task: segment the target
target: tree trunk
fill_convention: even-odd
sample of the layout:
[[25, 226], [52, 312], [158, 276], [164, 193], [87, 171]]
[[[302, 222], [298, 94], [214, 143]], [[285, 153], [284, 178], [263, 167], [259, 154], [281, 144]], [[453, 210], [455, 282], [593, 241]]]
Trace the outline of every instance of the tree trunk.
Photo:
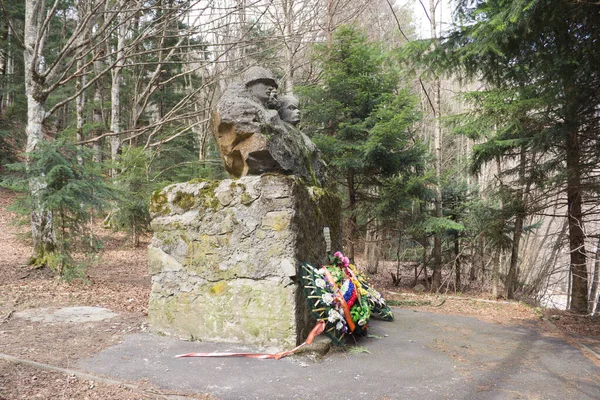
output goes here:
[[[423, 247], [423, 254], [422, 259], [424, 276], [425, 280], [426, 287], [430, 287], [429, 283], [428, 270], [427, 272], [428, 256], [429, 240], [427, 236], [425, 234], [424, 238]], [[418, 282], [418, 274], [415, 274], [415, 286]]]
[[380, 258], [379, 240], [379, 235], [377, 229], [377, 225], [376, 221], [373, 221], [368, 228], [367, 231], [365, 246], [365, 253], [367, 260], [367, 272], [370, 274], [374, 274], [378, 272], [378, 266]]
[[[492, 268], [492, 297], [497, 298], [498, 296], [500, 269], [501, 254], [502, 250], [501, 244], [503, 238], [505, 221], [503, 207], [503, 203], [500, 199], [499, 208], [501, 217], [501, 221], [499, 225], [498, 241], [494, 255], [493, 263]], [[502, 167], [500, 155], [496, 155], [496, 163], [497, 175], [498, 179], [501, 179], [502, 173]], [[502, 181], [499, 182], [502, 184]]]
[[[43, 2], [39, 0], [26, 0], [24, 44], [25, 48], [24, 52], [25, 70], [25, 92], [27, 99], [27, 120], [26, 133], [27, 137], [26, 154], [29, 163], [29, 156], [36, 148], [39, 142], [43, 140], [43, 124], [46, 117], [46, 111], [44, 105], [46, 99], [39, 81], [38, 72], [39, 56], [33, 52], [38, 42], [44, 40], [39, 31], [40, 22], [43, 17]], [[36, 177], [29, 178], [29, 189], [32, 203], [31, 222], [31, 227], [33, 243], [33, 255], [32, 262], [39, 265], [45, 264], [56, 248], [56, 240], [51, 212], [44, 208], [40, 197], [45, 186], [42, 177]]]
[[[53, 227], [52, 213], [44, 208], [41, 199], [41, 194], [45, 187], [45, 183], [41, 177], [30, 177], [29, 182], [29, 189], [32, 203], [31, 222], [31, 228], [33, 243], [33, 254], [32, 263], [39, 265], [46, 264], [50, 256], [56, 249], [56, 239]], [[38, 143], [43, 140], [43, 122], [45, 118], [45, 110], [43, 104], [31, 93], [35, 91], [35, 86], [30, 82], [26, 84], [28, 116], [26, 132], [27, 132], [27, 142], [26, 153], [28, 155], [36, 149]]]
[[509, 269], [506, 279], [505, 286], [505, 296], [509, 299], [513, 299], [516, 287], [517, 278], [517, 274], [519, 255], [520, 242], [521, 240], [523, 229], [523, 217], [519, 212], [515, 219], [515, 223], [513, 235], [513, 239]]
[[569, 268], [567, 272], [568, 281], [567, 284], [567, 303], [566, 308], [567, 310], [571, 308], [571, 304], [572, 296], [571, 297], [572, 289], [572, 272], [570, 268]]
[[592, 278], [592, 282], [590, 292], [590, 300], [588, 310], [589, 314], [595, 315], [596, 310], [598, 302], [599, 292], [600, 270], [600, 239], [599, 237], [596, 246], [595, 255], [594, 268]]
[[296, 40], [293, 35], [294, 31], [294, 0], [284, 0], [282, 4], [284, 13], [285, 33], [285, 63], [284, 67], [285, 77], [285, 94], [293, 94], [294, 84], [293, 78], [294, 72], [294, 52], [296, 48]]
[[477, 275], [478, 265], [483, 272], [485, 265], [485, 238], [481, 235], [478, 237], [476, 250], [477, 256], [475, 260], [472, 264], [469, 270], [469, 279], [472, 283], [477, 280]]
[[326, 19], [326, 42], [328, 47], [332, 46], [333, 39], [334, 23], [333, 19], [334, 19], [334, 0], [327, 0]]
[[[7, 75], [8, 53], [8, 48], [0, 48], [0, 119], [2, 119], [4, 115], [5, 107], [5, 100], [4, 95], [7, 86], [6, 81]], [[7, 21], [1, 21], [0, 32], [0, 41], [3, 43], [7, 43], [8, 35], [9, 31]], [[6, 15], [5, 18], [9, 18]]]
[[355, 187], [354, 176], [352, 172], [350, 172], [347, 177], [348, 189], [348, 196], [349, 200], [348, 211], [349, 214], [347, 220], [347, 250], [345, 251], [350, 260], [354, 263], [355, 251], [355, 240], [357, 227], [356, 208], [356, 201], [357, 203]]
[[240, 27], [239, 30], [239, 35], [238, 42], [239, 40], [240, 63], [241, 68], [244, 69], [247, 65], [247, 47], [246, 43], [248, 39], [247, 7], [246, 0], [236, 0], [238, 9], [238, 18]]
[[567, 179], [567, 200], [569, 224], [570, 268], [572, 277], [570, 310], [574, 312], [583, 314], [587, 312], [588, 304], [587, 293], [588, 295], [588, 283], [586, 263], [585, 244], [585, 235], [583, 230], [582, 197], [582, 192], [580, 162], [580, 153], [579, 136], [576, 127], [572, 127], [566, 124], [569, 128], [565, 143], [566, 153]]
[[[80, 95], [76, 99], [76, 138], [77, 142], [81, 142], [84, 138], [83, 137], [83, 129], [85, 122], [85, 91], [82, 91]], [[85, 85], [86, 81], [84, 73], [77, 79], [76, 86], [76, 90], [80, 90]], [[79, 155], [78, 153], [77, 158], [79, 164], [83, 166], [83, 159], [80, 153]], [[82, 70], [83, 66], [83, 61], [81, 60], [77, 62], [77, 68]], [[79, 147], [81, 148], [81, 144]]]
[[505, 283], [505, 297], [513, 300], [518, 278], [518, 268], [520, 245], [523, 229], [525, 215], [524, 206], [525, 195], [524, 190], [525, 182], [526, 154], [526, 148], [522, 145], [520, 154], [519, 177], [519, 189], [517, 190], [516, 199], [518, 207], [515, 217], [515, 221], [510, 263]]
[[499, 279], [499, 275], [501, 255], [501, 249], [499, 246], [494, 253], [494, 257], [492, 267], [492, 298], [498, 298]]
[[[8, 48], [6, 52], [6, 73], [8, 80], [6, 85], [13, 86], [14, 82], [15, 69], [14, 60], [14, 53], [11, 49], [11, 44], [13, 40], [13, 35], [11, 30], [9, 30], [7, 40]], [[14, 105], [14, 90], [9, 90], [5, 95], [5, 104], [6, 110]]]
[[115, 66], [112, 72], [111, 99], [111, 130], [114, 134], [111, 138], [110, 142], [111, 148], [111, 159], [113, 166], [111, 173], [113, 178], [117, 176], [117, 171], [114, 166], [117, 160], [121, 143], [121, 139], [120, 94], [120, 87], [122, 76], [122, 69], [124, 65], [124, 53], [126, 30], [126, 22], [127, 16], [124, 14], [118, 18], [119, 27], [117, 31], [117, 44], [116, 61]]
[[460, 250], [460, 244], [459, 235], [460, 234], [456, 233], [454, 239], [454, 243], [455, 263], [454, 261], [455, 269], [455, 291], [461, 291], [462, 287], [461, 280], [461, 273]]
[[[441, 116], [441, 83], [439, 77], [435, 75], [433, 84], [432, 101], [436, 107], [433, 109], [434, 119], [434, 143], [436, 183], [435, 188], [435, 216], [438, 218], [443, 218], [443, 210], [441, 186], [442, 153], [441, 148], [442, 134], [440, 118]], [[434, 260], [431, 291], [436, 291], [440, 288], [442, 272], [442, 247], [441, 232], [436, 232], [434, 236], [434, 241], [433, 252]], [[437, 42], [436, 5], [436, 0], [430, 0], [429, 5], [429, 15], [431, 31], [431, 38]]]
[[[97, 85], [94, 95], [94, 107], [92, 113], [92, 120], [95, 126], [100, 126], [104, 121], [102, 113], [102, 98], [100, 85]], [[101, 139], [93, 142], [93, 161], [97, 163], [101, 163], [103, 159], [102, 148], [102, 144], [103, 140]], [[103, 133], [103, 129], [95, 128], [96, 135], [99, 135]]]

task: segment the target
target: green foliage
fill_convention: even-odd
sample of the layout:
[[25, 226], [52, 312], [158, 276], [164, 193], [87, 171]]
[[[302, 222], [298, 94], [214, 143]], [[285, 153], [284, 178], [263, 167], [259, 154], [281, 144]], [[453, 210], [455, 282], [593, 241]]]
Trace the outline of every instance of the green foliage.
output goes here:
[[149, 229], [150, 220], [149, 209], [149, 198], [152, 191], [158, 186], [149, 182], [148, 175], [152, 154], [142, 148], [136, 148], [130, 147], [125, 149], [116, 166], [120, 172], [114, 182], [115, 187], [119, 192], [118, 202], [110, 221], [112, 226], [117, 229], [131, 233], [134, 241], [134, 245], [137, 246], [137, 239], [139, 234], [145, 232]]
[[0, 129], [0, 174], [5, 172], [3, 167], [8, 164], [16, 162], [16, 151], [14, 147], [13, 142], [11, 139], [11, 130], [6, 130]]
[[28, 153], [29, 163], [11, 164], [10, 168], [16, 173], [9, 182], [13, 188], [26, 189], [28, 185], [37, 188], [35, 202], [29, 190], [25, 203], [30, 212], [39, 209], [47, 210], [51, 215], [56, 243], [54, 251], [44, 256], [43, 260], [35, 260], [39, 264], [44, 264], [55, 270], [60, 276], [70, 278], [81, 275], [82, 265], [74, 260], [73, 253], [76, 247], [94, 251], [95, 246], [88, 233], [87, 225], [94, 211], [102, 210], [115, 195], [113, 189], [105, 183], [101, 166], [95, 163], [78, 163], [78, 158], [88, 158], [88, 150], [77, 146], [66, 139], [58, 139], [53, 141], [41, 141], [33, 152]]
[[[571, 267], [574, 272], [573, 285], [576, 307], [582, 309], [585, 304], [586, 281], [585, 260], [583, 225], [586, 211], [582, 211], [582, 200], [591, 187], [597, 186], [594, 170], [600, 160], [597, 117], [599, 101], [597, 66], [600, 55], [600, 17], [597, 4], [557, 0], [486, 0], [478, 1], [460, 0], [457, 4], [456, 25], [439, 45], [431, 46], [431, 41], [409, 46], [410, 57], [423, 61], [433, 70], [455, 73], [484, 82], [487, 87], [480, 93], [471, 93], [467, 95], [473, 106], [468, 113], [455, 118], [454, 130], [474, 138], [485, 138], [483, 142], [474, 147], [472, 171], [479, 171], [485, 163], [496, 160], [510, 166], [497, 176], [505, 185], [500, 192], [507, 195], [498, 223], [509, 225], [514, 215], [514, 245], [518, 246], [524, 216], [541, 211], [527, 205], [544, 203], [533, 197], [538, 192], [543, 196], [556, 196], [561, 194], [566, 197], [570, 218], [577, 222], [570, 227]], [[501, 248], [504, 228], [494, 227]], [[511, 269], [515, 268], [514, 257]]]
[[221, 165], [215, 166], [198, 161], [196, 154], [192, 152], [193, 146], [189, 139], [182, 137], [157, 150], [152, 150], [129, 146], [122, 148], [123, 152], [117, 162], [116, 168], [119, 172], [114, 181], [114, 186], [118, 193], [117, 199], [108, 221], [111, 227], [131, 234], [134, 246], [138, 245], [139, 235], [150, 230], [149, 204], [153, 192], [171, 183], [188, 181], [195, 178], [206, 179], [216, 179], [223, 178], [223, 169]]
[[[416, 109], [416, 98], [404, 89], [398, 90], [399, 70], [392, 65], [391, 58], [382, 49], [381, 45], [369, 41], [365, 33], [354, 27], [348, 26], [337, 29], [331, 46], [316, 46], [315, 59], [322, 72], [322, 81], [319, 85], [299, 87], [298, 91], [303, 103], [303, 126], [320, 149], [334, 179], [347, 188], [348, 214], [349, 218], [365, 220], [379, 212], [379, 217], [390, 216], [394, 213], [393, 208], [403, 202], [397, 199], [397, 195], [411, 190], [418, 170], [422, 170], [425, 149], [416, 137], [412, 127], [420, 117]], [[400, 182], [412, 186], [407, 189], [402, 188]], [[392, 196], [392, 188], [400, 189]]]

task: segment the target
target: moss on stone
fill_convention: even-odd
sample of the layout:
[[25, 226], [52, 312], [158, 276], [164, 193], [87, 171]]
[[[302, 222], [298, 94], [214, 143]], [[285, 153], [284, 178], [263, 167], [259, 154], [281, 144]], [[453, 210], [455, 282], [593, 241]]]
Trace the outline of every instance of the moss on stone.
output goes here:
[[212, 236], [203, 234], [193, 240], [188, 247], [187, 257], [185, 263], [185, 267], [188, 273], [200, 276], [206, 279], [214, 281], [223, 279], [225, 280], [233, 278], [235, 274], [234, 269], [222, 269], [220, 266], [224, 259], [221, 248], [223, 243], [229, 240], [226, 235]]
[[209, 291], [212, 294], [216, 295], [220, 295], [224, 294], [227, 290], [228, 289], [228, 285], [226, 281], [221, 281], [211, 287]]
[[294, 297], [294, 289], [278, 284], [248, 280], [240, 285], [233, 284], [229, 281], [221, 281], [203, 285], [192, 293], [172, 293], [149, 299], [149, 322], [153, 331], [161, 331], [187, 338], [193, 337], [217, 340], [238, 341], [260, 345], [277, 345], [283, 348], [292, 346], [296, 343], [294, 309], [290, 305]]
[[212, 181], [202, 178], [193, 178], [187, 183], [194, 184], [205, 182], [210, 182]]
[[262, 224], [263, 228], [269, 229], [275, 231], [281, 231], [289, 227], [291, 220], [291, 216], [289, 212], [285, 211], [274, 211], [268, 213], [264, 216], [262, 220]]
[[281, 245], [280, 242], [276, 242], [268, 249], [266, 254], [267, 258], [268, 259], [280, 256], [284, 254], [284, 250]]
[[168, 204], [168, 200], [167, 195], [164, 190], [157, 190], [152, 193], [150, 198], [150, 202], [149, 209], [151, 213], [159, 215], [165, 215], [170, 214], [171, 210]]
[[220, 206], [220, 202], [216, 196], [215, 191], [219, 184], [219, 181], [207, 181], [205, 186], [199, 191], [198, 198], [198, 204], [204, 207], [209, 209], [216, 210]]
[[241, 196], [241, 202], [242, 204], [247, 205], [253, 202], [254, 200], [247, 192], [243, 192]]
[[172, 204], [186, 212], [195, 206], [195, 199], [193, 194], [181, 191], [178, 191], [173, 198]]
[[309, 189], [309, 194], [311, 195], [311, 199], [314, 201], [318, 201], [324, 197], [328, 194], [328, 191], [320, 187], [316, 186], [313, 186], [307, 189]]

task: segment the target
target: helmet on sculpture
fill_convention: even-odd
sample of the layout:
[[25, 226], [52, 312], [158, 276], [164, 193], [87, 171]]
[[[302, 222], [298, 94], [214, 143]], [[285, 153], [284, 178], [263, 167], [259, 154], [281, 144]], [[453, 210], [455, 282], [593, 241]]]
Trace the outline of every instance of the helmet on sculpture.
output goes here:
[[257, 66], [253, 66], [247, 70], [244, 74], [243, 79], [244, 83], [247, 87], [252, 84], [257, 82], [261, 82], [266, 83], [273, 87], [278, 88], [277, 82], [272, 72], [263, 67]]

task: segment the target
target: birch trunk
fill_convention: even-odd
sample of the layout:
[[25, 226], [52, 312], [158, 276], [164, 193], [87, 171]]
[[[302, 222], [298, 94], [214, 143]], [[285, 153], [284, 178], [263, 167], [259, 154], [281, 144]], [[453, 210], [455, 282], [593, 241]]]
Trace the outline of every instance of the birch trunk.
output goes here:
[[[100, 126], [104, 121], [102, 113], [102, 100], [101, 89], [99, 85], [97, 85], [95, 90], [94, 97], [94, 108], [92, 112], [92, 121], [94, 124], [94, 126]], [[93, 161], [97, 163], [101, 163], [103, 159], [102, 150], [102, 139], [93, 142]], [[101, 129], [95, 127], [96, 134], [102, 134]]]
[[[124, 64], [124, 55], [126, 28], [125, 22], [127, 18], [125, 14], [118, 17], [119, 26], [117, 36], [117, 44], [116, 61], [115, 66], [112, 72], [111, 93], [111, 130], [113, 134], [110, 141], [111, 153], [111, 160], [115, 166], [117, 160], [121, 143], [121, 138], [120, 93], [120, 88], [122, 77], [122, 71]], [[114, 166], [111, 171], [112, 178], [117, 176], [117, 171]]]
[[[441, 114], [441, 83], [439, 77], [435, 75], [434, 82], [433, 97], [432, 101], [436, 109], [433, 110], [434, 118], [434, 143], [436, 184], [435, 187], [435, 216], [438, 218], [443, 218], [443, 210], [441, 186], [442, 153], [441, 148], [442, 136], [442, 132], [440, 120]], [[431, 291], [436, 291], [440, 288], [442, 271], [442, 247], [441, 232], [436, 232], [434, 236], [434, 241], [433, 252], [434, 260]], [[437, 39], [436, 12], [436, 4], [435, 0], [430, 0], [429, 5], [429, 16], [431, 24], [431, 37], [435, 42]]]
[[595, 255], [594, 268], [592, 278], [592, 283], [590, 291], [590, 300], [588, 310], [590, 314], [595, 315], [598, 303], [599, 292], [600, 272], [600, 237], [596, 245]]
[[[82, 91], [80, 95], [76, 98], [76, 138], [77, 142], [81, 142], [84, 138], [83, 137], [83, 129], [85, 122], [84, 107], [85, 109], [85, 91]], [[83, 75], [78, 78], [76, 85], [76, 89], [79, 90], [86, 85], [85, 75]], [[83, 159], [80, 153], [79, 155], [78, 153], [77, 158], [79, 164], [83, 166]], [[78, 69], [83, 68], [83, 62], [81, 59], [77, 64]], [[81, 148], [81, 145], [78, 146]]]
[[[8, 49], [2, 48], [0, 51], [0, 120], [4, 116], [5, 106], [5, 98], [4, 94], [6, 90], [7, 67], [8, 61]], [[7, 42], [9, 32], [7, 23], [3, 20], [0, 30], [0, 39], [3, 43]]]
[[[42, 192], [46, 186], [43, 177], [29, 177], [29, 189], [32, 202], [32, 208], [30, 225], [32, 234], [33, 244], [33, 257], [31, 261], [34, 265], [45, 265], [51, 257], [51, 255], [56, 249], [56, 239], [53, 227], [52, 213], [44, 208], [41, 197]], [[35, 85], [31, 85], [30, 79], [26, 79], [27, 106], [28, 112], [27, 126], [26, 130], [27, 134], [27, 142], [26, 153], [29, 160], [29, 154], [35, 150], [39, 142], [43, 140], [43, 123], [46, 113], [42, 102], [38, 101], [31, 92], [35, 90]]]
[[[27, 102], [27, 124], [26, 128], [27, 142], [26, 149], [27, 159], [29, 163], [29, 155], [36, 149], [39, 142], [43, 140], [43, 124], [46, 117], [46, 111], [44, 105], [46, 98], [40, 83], [38, 67], [40, 63], [39, 53], [35, 52], [42, 47], [44, 33], [40, 32], [40, 26], [43, 16], [43, 2], [39, 0], [27, 0], [25, 14], [24, 49], [25, 75], [25, 87]], [[43, 177], [30, 177], [29, 182], [29, 188], [32, 202], [31, 223], [31, 228], [33, 243], [33, 255], [32, 262], [38, 265], [44, 265], [56, 248], [56, 240], [53, 227], [51, 212], [44, 208], [41, 197], [45, 185]]]
[[293, 10], [294, 4], [294, 0], [284, 0], [282, 5], [284, 9], [284, 14], [286, 34], [285, 47], [285, 63], [284, 67], [285, 77], [285, 94], [292, 94], [294, 86], [293, 80], [294, 70], [294, 61], [295, 39], [293, 35], [294, 30], [293, 26], [294, 20]]

